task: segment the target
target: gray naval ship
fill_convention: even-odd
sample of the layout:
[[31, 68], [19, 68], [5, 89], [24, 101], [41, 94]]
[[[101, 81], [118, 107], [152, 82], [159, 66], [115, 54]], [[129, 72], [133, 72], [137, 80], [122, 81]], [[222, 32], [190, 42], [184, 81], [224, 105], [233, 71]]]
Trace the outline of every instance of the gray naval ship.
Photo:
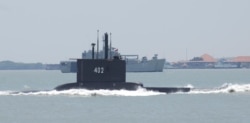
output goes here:
[[[156, 54], [151, 58], [153, 59], [148, 60], [147, 57], [143, 57], [140, 60], [138, 55], [121, 55], [118, 51], [118, 49], [112, 47], [108, 49], [109, 51], [108, 57], [111, 58], [118, 55], [122, 57], [121, 59], [124, 59], [126, 62], [126, 72], [162, 72], [164, 68], [165, 59], [158, 59], [158, 55]], [[61, 61], [60, 64], [60, 69], [62, 73], [76, 73], [77, 71], [77, 64], [76, 59], [71, 59], [68, 61]], [[104, 46], [102, 50], [98, 52], [94, 52], [95, 59], [104, 59], [105, 55], [104, 50], [105, 52]], [[88, 51], [84, 51], [82, 54], [82, 59], [92, 59], [92, 51], [90, 50]]]

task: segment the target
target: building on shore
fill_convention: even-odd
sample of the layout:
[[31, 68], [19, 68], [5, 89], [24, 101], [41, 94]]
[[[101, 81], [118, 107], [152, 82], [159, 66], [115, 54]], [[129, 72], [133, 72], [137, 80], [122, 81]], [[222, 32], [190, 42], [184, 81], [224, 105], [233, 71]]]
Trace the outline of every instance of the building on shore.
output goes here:
[[222, 58], [216, 59], [210, 55], [209, 54], [205, 54], [199, 57], [195, 57], [187, 61], [180, 61], [172, 63], [166, 63], [165, 68], [168, 69], [225, 69], [242, 68], [250, 68], [250, 56], [239, 56], [231, 58]]
[[237, 66], [240, 68], [250, 68], [250, 56], [239, 56], [234, 58], [229, 62], [239, 65]]

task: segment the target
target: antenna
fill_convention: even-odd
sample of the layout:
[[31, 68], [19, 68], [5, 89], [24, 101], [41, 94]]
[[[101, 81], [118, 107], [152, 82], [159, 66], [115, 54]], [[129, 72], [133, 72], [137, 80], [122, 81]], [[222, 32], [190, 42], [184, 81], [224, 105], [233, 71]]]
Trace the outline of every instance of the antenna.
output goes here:
[[187, 47], [186, 50], [186, 62], [188, 60], [187, 55], [188, 55], [187, 52]]
[[112, 59], [111, 52], [112, 48], [112, 44], [111, 37], [112, 33], [110, 33], [110, 59]]
[[99, 30], [97, 30], [97, 59], [99, 59]]

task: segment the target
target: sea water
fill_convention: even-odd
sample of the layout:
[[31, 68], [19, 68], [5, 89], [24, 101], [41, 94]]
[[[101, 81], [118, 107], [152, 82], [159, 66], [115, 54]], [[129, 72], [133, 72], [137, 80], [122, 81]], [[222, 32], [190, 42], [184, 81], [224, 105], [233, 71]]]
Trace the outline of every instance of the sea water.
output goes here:
[[[187, 93], [182, 93], [166, 94], [157, 92], [147, 91], [141, 88], [135, 91], [118, 90], [114, 91], [106, 90], [76, 90], [56, 91], [52, 89], [58, 85], [76, 81], [76, 74], [64, 74], [59, 71], [30, 70], [10, 71], [0, 71], [0, 122], [3, 123], [126, 123], [130, 122], [147, 123], [211, 123], [250, 123], [250, 69], [187, 69], [181, 70], [165, 70], [164, 72], [148, 73], [127, 73], [127, 82], [140, 82], [149, 87], [192, 87], [191, 91]], [[22, 92], [31, 90], [39, 90], [32, 92]]]

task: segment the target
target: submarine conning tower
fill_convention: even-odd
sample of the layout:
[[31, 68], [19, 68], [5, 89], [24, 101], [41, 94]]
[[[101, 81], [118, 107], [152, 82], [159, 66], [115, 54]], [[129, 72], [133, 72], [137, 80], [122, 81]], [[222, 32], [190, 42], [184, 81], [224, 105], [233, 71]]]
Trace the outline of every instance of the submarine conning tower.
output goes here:
[[90, 44], [92, 45], [92, 59], [77, 59], [77, 82], [75, 83], [70, 83], [62, 85], [59, 86], [54, 89], [59, 90], [63, 90], [72, 89], [83, 88], [91, 90], [96, 89], [101, 89], [118, 90], [122, 89], [129, 90], [135, 90], [139, 87], [143, 87], [144, 86], [140, 83], [126, 82], [126, 64], [125, 60], [122, 60], [120, 56], [115, 56], [112, 59], [108, 57], [109, 45], [108, 47], [109, 41], [108, 33], [104, 33], [104, 52], [105, 56], [104, 59], [99, 59], [94, 56], [95, 52], [94, 50], [95, 45], [94, 43]]
[[[77, 69], [78, 67], [77, 75], [77, 83], [82, 84], [80, 83], [84, 83], [93, 82], [91, 83], [98, 82], [108, 83], [111, 82], [117, 82], [121, 83], [126, 81], [126, 65], [125, 61], [117, 58], [115, 59], [108, 59], [108, 35], [106, 32], [104, 35], [104, 40], [105, 58], [103, 59], [93, 59], [96, 57], [92, 56], [92, 59], [77, 59]], [[92, 44], [92, 50], [94, 50], [94, 44]], [[93, 56], [95, 51], [91, 51], [93, 52], [92, 54]]]

